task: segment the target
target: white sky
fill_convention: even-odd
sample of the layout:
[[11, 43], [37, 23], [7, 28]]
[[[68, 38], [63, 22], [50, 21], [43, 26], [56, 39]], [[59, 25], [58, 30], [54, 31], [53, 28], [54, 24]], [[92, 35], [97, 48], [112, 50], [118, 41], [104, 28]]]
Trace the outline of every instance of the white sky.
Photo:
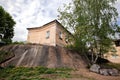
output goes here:
[[[57, 16], [58, 14], [57, 10], [64, 2], [65, 4], [70, 2], [72, 0], [0, 0], [0, 4], [5, 10], [11, 14], [16, 23], [15, 27], [14, 28], [15, 34], [13, 38], [13, 41], [26, 41], [27, 37], [27, 30], [26, 28], [34, 27], [38, 27], [55, 19], [57, 19]], [[118, 23], [120, 26], [120, 0], [117, 0], [116, 7], [118, 11], [119, 14]]]

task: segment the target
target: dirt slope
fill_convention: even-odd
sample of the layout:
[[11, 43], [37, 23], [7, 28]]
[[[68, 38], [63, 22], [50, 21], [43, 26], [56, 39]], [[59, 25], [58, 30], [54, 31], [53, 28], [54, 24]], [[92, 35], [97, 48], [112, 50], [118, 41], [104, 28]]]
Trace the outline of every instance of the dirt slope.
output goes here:
[[86, 66], [85, 62], [82, 59], [80, 55], [77, 54], [79, 53], [74, 52], [58, 46], [57, 47], [42, 45], [31, 45], [25, 44], [27, 45], [13, 45], [5, 46], [1, 48], [0, 49], [0, 50], [7, 51], [14, 53], [15, 56], [7, 61], [6, 61], [1, 64], [0, 65], [3, 66], [13, 65], [18, 66], [32, 67], [37, 66], [45, 66], [50, 68], [63, 67], [75, 68], [76, 69], [81, 68], [85, 68]]

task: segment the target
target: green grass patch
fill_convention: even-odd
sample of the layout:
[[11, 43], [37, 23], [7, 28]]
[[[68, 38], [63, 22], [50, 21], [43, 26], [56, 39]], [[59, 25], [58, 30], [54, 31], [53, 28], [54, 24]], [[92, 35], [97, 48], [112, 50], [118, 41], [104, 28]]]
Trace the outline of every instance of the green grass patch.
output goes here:
[[102, 64], [103, 67], [108, 68], [115, 68], [119, 70], [120, 72], [120, 64], [116, 63], [105, 63], [107, 64]]
[[6, 60], [7, 59], [8, 59], [14, 56], [14, 54], [13, 53], [1, 50], [0, 51], [0, 63]]
[[20, 41], [19, 42], [17, 41], [10, 43], [13, 44], [26, 44], [24, 42]]
[[0, 68], [0, 79], [9, 80], [52, 80], [56, 78], [70, 78], [71, 74], [70, 76], [70, 71], [72, 71], [72, 69], [66, 68], [53, 68], [39, 67], [33, 67], [35, 68], [31, 67], [27, 68], [29, 67], [16, 67], [10, 66], [5, 68]]

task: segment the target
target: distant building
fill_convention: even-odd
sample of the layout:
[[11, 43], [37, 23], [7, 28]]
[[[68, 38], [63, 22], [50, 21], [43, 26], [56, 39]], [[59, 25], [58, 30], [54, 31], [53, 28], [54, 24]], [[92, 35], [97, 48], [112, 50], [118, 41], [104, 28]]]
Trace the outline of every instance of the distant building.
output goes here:
[[64, 28], [57, 20], [53, 20], [55, 21], [52, 21], [40, 27], [28, 28], [27, 27], [28, 33], [28, 35], [27, 42], [31, 43], [44, 44], [44, 45], [57, 46], [55, 45], [64, 46], [72, 43], [69, 42], [69, 38], [71, 35], [71, 33]]
[[107, 54], [106, 55], [108, 60], [110, 60], [112, 62], [116, 63], [120, 63], [120, 39], [114, 41], [115, 44], [112, 46], [116, 49], [111, 49], [109, 53]]

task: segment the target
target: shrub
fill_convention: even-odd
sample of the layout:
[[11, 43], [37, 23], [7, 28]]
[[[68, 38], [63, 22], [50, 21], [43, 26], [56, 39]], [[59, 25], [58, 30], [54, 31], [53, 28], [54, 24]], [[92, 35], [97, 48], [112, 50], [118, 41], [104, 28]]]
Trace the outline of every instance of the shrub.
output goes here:
[[45, 74], [52, 74], [56, 73], [56, 70], [52, 68], [48, 69], [45, 71]]
[[45, 73], [45, 71], [49, 68], [43, 67], [36, 67], [36, 70], [41, 74]]
[[13, 53], [1, 50], [0, 53], [0, 63], [1, 63], [10, 58], [14, 56], [14, 54]]
[[16, 42], [12, 42], [12, 44], [25, 44], [25, 42], [20, 41], [22, 42], [14, 41]]

